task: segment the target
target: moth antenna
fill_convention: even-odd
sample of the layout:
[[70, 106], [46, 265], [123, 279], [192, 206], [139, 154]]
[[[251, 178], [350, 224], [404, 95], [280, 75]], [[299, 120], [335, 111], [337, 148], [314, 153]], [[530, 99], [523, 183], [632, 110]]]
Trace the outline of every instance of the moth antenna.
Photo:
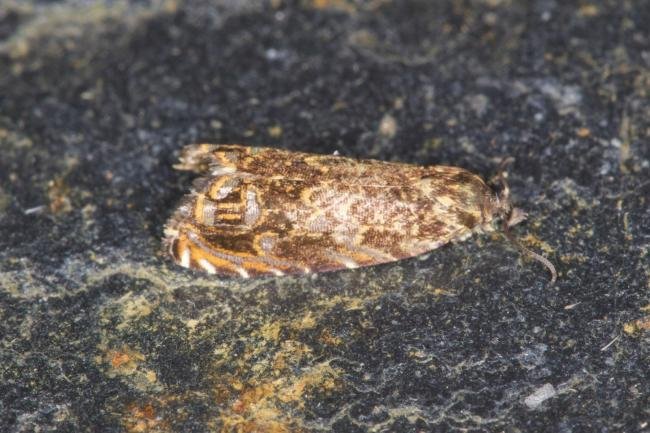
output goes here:
[[554, 285], [557, 280], [557, 272], [555, 267], [552, 262], [545, 257], [527, 248], [520, 243], [518, 239], [513, 236], [510, 230], [509, 219], [503, 219], [503, 232], [505, 237], [522, 253], [527, 255], [533, 259], [541, 263], [550, 271], [551, 275], [550, 286]]

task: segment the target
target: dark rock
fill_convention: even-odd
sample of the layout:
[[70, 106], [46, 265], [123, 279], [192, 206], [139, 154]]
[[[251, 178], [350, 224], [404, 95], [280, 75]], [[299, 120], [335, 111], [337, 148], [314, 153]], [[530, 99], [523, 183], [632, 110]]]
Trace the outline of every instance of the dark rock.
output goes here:
[[[0, 6], [0, 431], [241, 431], [441, 432], [452, 431], [648, 431], [650, 220], [649, 76], [650, 1], [582, 3], [535, 1], [269, 1], [30, 1], [4, 0]], [[307, 277], [226, 281], [178, 268], [161, 251], [162, 226], [193, 179], [172, 169], [181, 146], [198, 141], [251, 144], [417, 163], [459, 165], [489, 177], [505, 156], [515, 157], [509, 177], [515, 202], [529, 213], [528, 221], [512, 229], [525, 245], [548, 256], [559, 268], [558, 284], [549, 288], [547, 272], [498, 237], [483, 236], [435, 250], [427, 256], [371, 268]]]

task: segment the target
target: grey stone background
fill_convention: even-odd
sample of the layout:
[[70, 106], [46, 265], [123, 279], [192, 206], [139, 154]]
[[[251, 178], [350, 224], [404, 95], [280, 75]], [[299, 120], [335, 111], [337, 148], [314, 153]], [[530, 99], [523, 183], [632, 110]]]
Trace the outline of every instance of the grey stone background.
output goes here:
[[[650, 225], [650, 1], [450, 0], [161, 1], [0, 0], [0, 431], [203, 432], [447, 432], [622, 432], [649, 431]], [[436, 250], [426, 256], [370, 268], [306, 277], [223, 281], [177, 267], [159, 250], [163, 225], [193, 177], [171, 169], [181, 146], [198, 141], [240, 143], [425, 164], [455, 164], [489, 177], [504, 156], [515, 157], [509, 176], [516, 204], [529, 212], [529, 220], [513, 230], [527, 247], [544, 253], [558, 266], [558, 284], [547, 288], [548, 272], [497, 236], [481, 236]]]

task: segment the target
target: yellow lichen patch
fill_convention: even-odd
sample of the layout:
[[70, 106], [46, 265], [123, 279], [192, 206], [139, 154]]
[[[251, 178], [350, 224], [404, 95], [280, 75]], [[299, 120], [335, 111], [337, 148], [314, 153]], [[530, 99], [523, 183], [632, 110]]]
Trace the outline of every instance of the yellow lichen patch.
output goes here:
[[163, 431], [160, 427], [161, 421], [156, 415], [156, 412], [152, 404], [149, 403], [142, 406], [134, 404], [130, 405], [127, 410], [127, 414], [124, 420], [125, 427], [128, 432], [133, 433], [156, 432]]
[[145, 372], [145, 376], [148, 382], [153, 384], [154, 383], [157, 381], [157, 375], [154, 371], [150, 370], [146, 370]]
[[578, 11], [578, 15], [584, 17], [590, 17], [597, 16], [600, 12], [600, 11], [597, 5], [591, 4], [584, 4], [579, 7]]
[[433, 287], [427, 286], [425, 290], [426, 292], [431, 294], [437, 297], [448, 296], [457, 296], [457, 295], [454, 291], [447, 289], [439, 287]]
[[6, 145], [12, 147], [16, 149], [21, 149], [32, 148], [34, 143], [32, 139], [16, 131], [0, 128], [0, 145]]
[[67, 186], [62, 178], [57, 178], [48, 182], [48, 192], [47, 192], [49, 203], [49, 209], [54, 214], [66, 213], [72, 211], [72, 206], [70, 198], [70, 188]]
[[249, 388], [241, 394], [239, 399], [232, 404], [230, 410], [224, 412], [221, 417], [222, 425], [221, 432], [228, 432], [249, 433], [258, 432], [287, 433], [295, 430], [297, 426], [274, 404], [270, 403], [276, 392], [276, 388], [273, 383], [265, 383], [255, 387]]
[[561, 262], [564, 263], [570, 263], [574, 262], [581, 263], [585, 263], [589, 261], [589, 257], [581, 254], [564, 254], [559, 256]]
[[123, 302], [123, 306], [122, 315], [125, 320], [129, 320], [135, 318], [149, 315], [152, 311], [152, 304], [143, 296], [132, 296], [131, 292], [128, 293], [121, 298]]
[[196, 328], [200, 321], [196, 319], [189, 319], [185, 321], [185, 324], [190, 331], [195, 331]]
[[281, 324], [278, 322], [270, 322], [272, 323], [267, 323], [262, 326], [259, 332], [262, 337], [266, 340], [278, 342], [279, 338], [281, 329]]
[[650, 330], [650, 316], [643, 317], [644, 318], [629, 322], [624, 324], [623, 329], [626, 334], [631, 335], [638, 333], [644, 332]]
[[298, 376], [284, 376], [277, 379], [258, 382], [254, 381], [244, 388], [235, 401], [221, 414], [222, 432], [239, 432], [243, 433], [262, 432], [284, 433], [306, 431], [299, 420], [293, 418], [287, 411], [288, 407], [293, 406], [298, 409], [303, 407], [306, 394], [312, 391], [331, 392], [339, 388], [339, 372], [327, 363], [322, 363], [303, 370]]
[[297, 365], [312, 353], [312, 349], [307, 345], [295, 340], [288, 340], [283, 342], [282, 343], [281, 350], [276, 353], [272, 365], [275, 372], [279, 374], [288, 368]]
[[366, 302], [370, 301], [379, 297], [379, 295], [374, 295], [366, 298], [358, 297], [352, 297], [346, 296], [337, 295], [323, 299], [318, 303], [319, 307], [330, 309], [332, 309], [337, 306], [342, 305], [346, 311], [362, 310]]
[[328, 9], [338, 10], [346, 12], [351, 14], [357, 11], [356, 7], [352, 1], [346, 0], [311, 0], [311, 6], [315, 9], [323, 10]]
[[571, 237], [575, 237], [580, 235], [583, 231], [583, 227], [579, 224], [572, 225], [574, 226], [569, 227], [566, 233]]
[[303, 397], [306, 392], [313, 388], [317, 388], [321, 391], [331, 391], [337, 389], [338, 384], [336, 380], [338, 376], [333, 368], [326, 364], [321, 364], [306, 370], [305, 373], [296, 380], [292, 381], [281, 389], [281, 391], [278, 395], [278, 399], [284, 403], [288, 403], [292, 402], [297, 403], [301, 409], [304, 405], [304, 401]]
[[317, 323], [312, 311], [307, 311], [303, 316], [292, 322], [292, 328], [298, 330], [302, 330], [313, 329]]
[[417, 362], [421, 362], [425, 360], [429, 360], [431, 357], [431, 355], [424, 351], [419, 349], [411, 349], [408, 353], [409, 357], [416, 360]]
[[332, 334], [329, 330], [325, 329], [321, 334], [319, 337], [319, 341], [324, 344], [331, 346], [338, 346], [342, 344], [343, 343], [343, 339], [337, 336], [333, 335]]
[[111, 350], [107, 351], [104, 357], [104, 361], [110, 365], [110, 369], [114, 374], [125, 375], [133, 374], [137, 369], [139, 363], [145, 360], [145, 356], [142, 354], [125, 346], [118, 350]]
[[521, 239], [525, 244], [533, 246], [540, 249], [549, 254], [553, 253], [555, 251], [554, 248], [544, 241], [531, 234], [529, 234]]
[[143, 296], [139, 295], [135, 297], [132, 292], [128, 292], [116, 301], [121, 308], [122, 322], [117, 325], [117, 330], [122, 330], [131, 326], [130, 322], [135, 319], [147, 316], [153, 311], [154, 305]]
[[270, 137], [274, 138], [278, 138], [282, 136], [283, 131], [282, 127], [278, 125], [275, 125], [268, 128], [267, 131]]
[[386, 113], [382, 118], [379, 125], [378, 131], [380, 135], [386, 138], [393, 138], [396, 134], [398, 128], [396, 119], [390, 114]]

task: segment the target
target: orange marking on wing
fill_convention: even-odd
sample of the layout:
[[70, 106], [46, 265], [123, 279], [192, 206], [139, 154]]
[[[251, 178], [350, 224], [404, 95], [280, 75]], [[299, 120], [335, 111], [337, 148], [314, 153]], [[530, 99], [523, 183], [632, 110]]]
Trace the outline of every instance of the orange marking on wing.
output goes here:
[[205, 198], [203, 195], [199, 195], [194, 205], [194, 218], [198, 221], [203, 221], [204, 213], [203, 215], [204, 210]]
[[214, 266], [217, 270], [217, 274], [222, 273], [233, 274], [237, 274], [237, 264], [225, 259], [210, 254], [204, 250], [197, 246], [189, 247], [193, 253], [193, 257], [197, 262], [202, 259], [204, 259]]
[[[200, 246], [193, 242], [187, 237], [186, 229], [179, 230], [179, 234], [172, 247], [172, 255], [177, 263], [184, 267], [190, 267], [196, 269], [205, 269], [199, 265], [200, 260], [205, 259], [222, 273], [235, 274], [237, 265], [227, 260], [214, 256]], [[189, 229], [194, 233], [194, 230]]]
[[[196, 265], [200, 260], [204, 259], [214, 266], [219, 270], [229, 273], [236, 273], [237, 264], [225, 259], [215, 256], [208, 251], [207, 251], [200, 246], [186, 238], [185, 241], [190, 252], [193, 268], [202, 268]], [[224, 254], [236, 255], [228, 251], [224, 251]]]
[[242, 265], [245, 269], [254, 271], [260, 273], [272, 274], [271, 268], [275, 268], [281, 270], [287, 269], [286, 268], [271, 266], [265, 263], [257, 261], [250, 261], [246, 260], [242, 262]]
[[232, 161], [230, 161], [227, 157], [225, 152], [223, 151], [215, 151], [213, 154], [217, 162], [221, 165], [228, 166], [233, 166]]
[[356, 252], [350, 251], [347, 253], [342, 253], [345, 255], [349, 257], [360, 265], [364, 265], [370, 263], [375, 263], [377, 262], [376, 258], [373, 257], [368, 254], [361, 252]]
[[[279, 270], [281, 274], [286, 272], [289, 273], [296, 267], [302, 266], [297, 263], [278, 263], [268, 264], [263, 261], [264, 255], [257, 255], [245, 252], [222, 249], [210, 243], [210, 248], [215, 251], [213, 252], [240, 259], [236, 261], [229, 260], [215, 255], [187, 237], [186, 233], [183, 230], [177, 241], [174, 255], [179, 264], [181, 261], [181, 255], [184, 249], [189, 250], [191, 259], [190, 262], [192, 268], [205, 270], [205, 267], [200, 265], [200, 260], [205, 260], [215, 267], [217, 274], [237, 275], [242, 276], [242, 270], [249, 271], [253, 275], [278, 275]], [[209, 244], [197, 231], [190, 226], [185, 228], [199, 237], [202, 243]]]
[[229, 202], [219, 201], [216, 207], [220, 210], [238, 210], [242, 207], [242, 203], [240, 201], [234, 202]]

